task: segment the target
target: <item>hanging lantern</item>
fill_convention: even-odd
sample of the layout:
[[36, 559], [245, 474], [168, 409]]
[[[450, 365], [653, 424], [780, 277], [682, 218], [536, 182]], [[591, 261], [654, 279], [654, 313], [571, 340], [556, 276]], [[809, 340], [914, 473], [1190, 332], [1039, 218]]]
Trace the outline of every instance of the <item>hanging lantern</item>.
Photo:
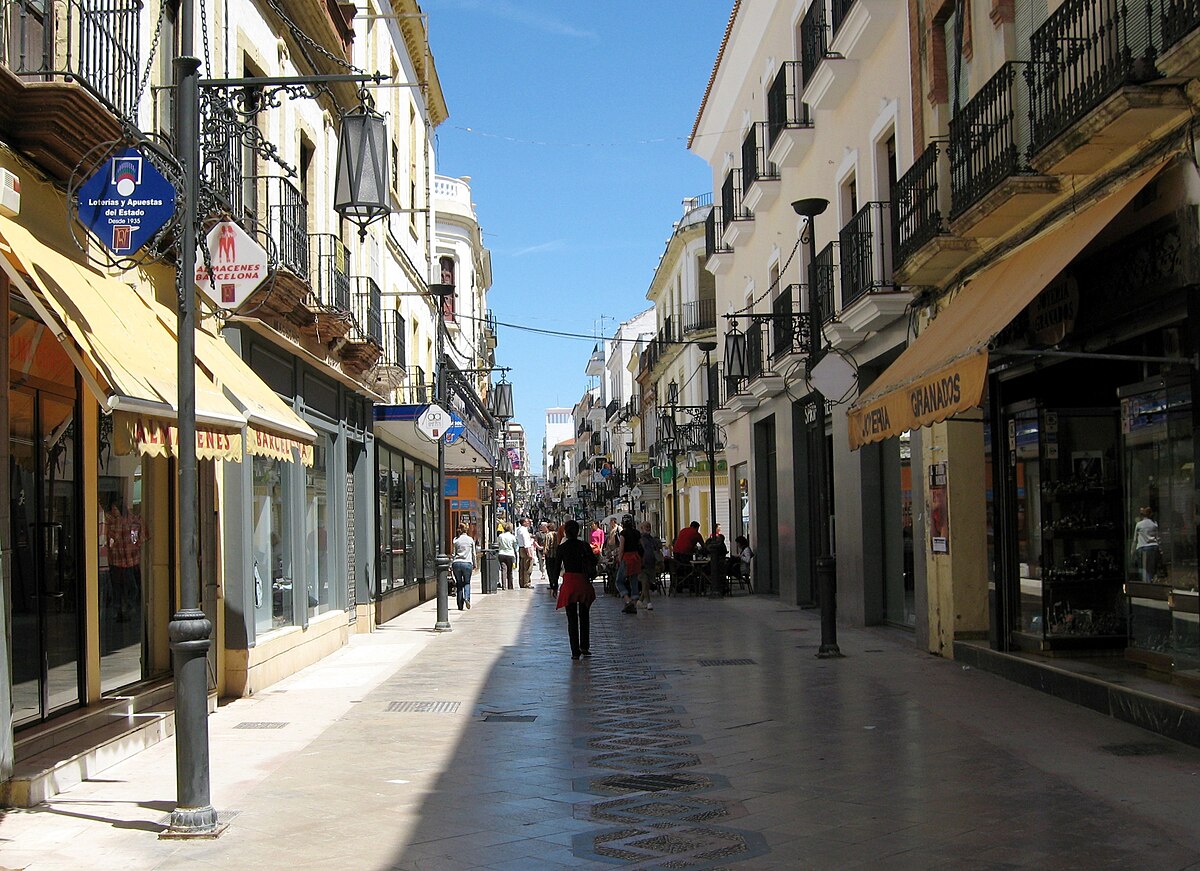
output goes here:
[[491, 412], [494, 417], [503, 421], [510, 420], [514, 415], [512, 388], [512, 384], [506, 381], [501, 381], [494, 386]]
[[746, 378], [747, 336], [738, 329], [736, 320], [732, 320], [725, 336], [724, 363], [725, 375], [729, 380], [740, 381]]
[[363, 92], [360, 106], [342, 115], [339, 136], [333, 209], [359, 227], [360, 237], [365, 237], [367, 225], [390, 214], [389, 195], [388, 138], [385, 117], [374, 109], [368, 96]]

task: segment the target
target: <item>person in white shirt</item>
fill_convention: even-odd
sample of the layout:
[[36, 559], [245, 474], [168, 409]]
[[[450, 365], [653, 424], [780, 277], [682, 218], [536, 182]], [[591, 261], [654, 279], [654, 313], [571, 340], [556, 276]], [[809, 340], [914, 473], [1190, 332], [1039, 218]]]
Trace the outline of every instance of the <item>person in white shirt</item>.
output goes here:
[[508, 590], [513, 590], [513, 570], [516, 560], [518, 549], [517, 540], [510, 525], [501, 524], [499, 533], [496, 541], [502, 576], [498, 588], [503, 589], [506, 581]]
[[532, 588], [531, 573], [532, 563], [535, 557], [534, 552], [534, 542], [533, 535], [530, 529], [530, 518], [523, 518], [516, 532], [518, 550], [519, 584], [521, 588]]
[[456, 586], [458, 610], [470, 609], [471, 605], [470, 593], [471, 589], [470, 585], [472, 572], [476, 561], [476, 545], [470, 535], [468, 526], [464, 523], [458, 526], [458, 536], [452, 541], [452, 560], [451, 567]]
[[1159, 527], [1152, 517], [1152, 509], [1147, 506], [1139, 509], [1140, 518], [1135, 525], [1131, 551], [1135, 558], [1143, 582], [1152, 583], [1157, 572], [1159, 552]]

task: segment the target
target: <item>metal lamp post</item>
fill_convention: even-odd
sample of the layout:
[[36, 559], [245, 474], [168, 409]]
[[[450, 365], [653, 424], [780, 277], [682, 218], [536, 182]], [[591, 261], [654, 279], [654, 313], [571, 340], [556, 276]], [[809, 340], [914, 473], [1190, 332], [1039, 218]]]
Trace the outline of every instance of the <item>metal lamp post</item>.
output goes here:
[[664, 410], [661, 406], [658, 422], [658, 441], [662, 444], [670, 459], [671, 480], [672, 488], [671, 519], [672, 528], [668, 532], [673, 538], [679, 527], [679, 509], [675, 456], [677, 430], [675, 416], [675, 406], [677, 399], [677, 384], [672, 380], [668, 389], [668, 404]]
[[[438, 494], [436, 516], [437, 532], [435, 565], [437, 582], [435, 631], [450, 631], [448, 600], [448, 578], [451, 562], [450, 555], [446, 552], [445, 505], [445, 438], [441, 436], [438, 440], [437, 462], [438, 466]], [[444, 407], [446, 399], [445, 375], [446, 361], [444, 350], [444, 302], [455, 293], [455, 284], [429, 284], [428, 288], [430, 296], [435, 304], [435, 355], [437, 371], [435, 383], [435, 402]]]
[[715, 534], [717, 522], [717, 509], [715, 463], [715, 437], [713, 416], [714, 406], [712, 392], [711, 359], [711, 352], [716, 349], [717, 345], [715, 341], [703, 341], [698, 343], [698, 347], [705, 353], [706, 400], [705, 407], [705, 440], [709, 470], [709, 483], [710, 523]]
[[[813, 400], [816, 404], [818, 428], [812, 460], [816, 476], [817, 513], [816, 521], [817, 537], [816, 576], [821, 614], [821, 643], [817, 654], [817, 658], [834, 658], [842, 656], [837, 640], [836, 619], [836, 560], [831, 541], [831, 498], [829, 483], [830, 464], [824, 429], [825, 401], [824, 395], [814, 389]], [[807, 367], [809, 375], [825, 353], [821, 325], [823, 321], [817, 283], [815, 236], [815, 218], [827, 209], [829, 202], [822, 198], [807, 198], [792, 202], [795, 213], [807, 219], [806, 236], [808, 259], [809, 312], [811, 327], [811, 335]]]
[[506, 380], [507, 369], [505, 369], [500, 382], [495, 385], [492, 397], [492, 416], [499, 421], [500, 456], [504, 471], [502, 475], [505, 488], [506, 522], [511, 522], [511, 508], [513, 504], [513, 495], [508, 483], [510, 463], [508, 458], [506, 441], [507, 437], [507, 423], [514, 415], [512, 384]]
[[[278, 88], [285, 91], [316, 83], [380, 80], [382, 76], [361, 74], [200, 80], [200, 61], [194, 54], [195, 0], [182, 0], [180, 7], [180, 50], [174, 59], [175, 135], [181, 172], [181, 197], [184, 209], [179, 244], [180, 259], [177, 277], [178, 397], [179, 607], [168, 624], [175, 690], [177, 802], [163, 837], [215, 837], [223, 829], [211, 804], [208, 722], [207, 654], [211, 644], [212, 625], [201, 608], [199, 580], [198, 491], [198, 466], [196, 453], [195, 308], [196, 255], [199, 219], [201, 114], [200, 89], [240, 91], [249, 88]], [[387, 152], [367, 150], [352, 158], [339, 155], [337, 185], [340, 201], [361, 227], [387, 214], [388, 206], [369, 190], [381, 181], [385, 192], [388, 178]], [[371, 142], [380, 141], [377, 126], [382, 117], [365, 117], [365, 135]], [[358, 171], [344, 176], [352, 166]]]

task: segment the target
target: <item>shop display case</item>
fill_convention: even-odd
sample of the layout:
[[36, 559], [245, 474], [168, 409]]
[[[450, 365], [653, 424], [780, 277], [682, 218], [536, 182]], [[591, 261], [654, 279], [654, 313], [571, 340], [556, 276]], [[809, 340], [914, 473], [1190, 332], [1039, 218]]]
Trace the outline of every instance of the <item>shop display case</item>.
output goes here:
[[[1125, 569], [1130, 631], [1127, 657], [1167, 672], [1200, 669], [1200, 618], [1198, 601], [1193, 431], [1191, 392], [1188, 377], [1155, 379], [1120, 390], [1126, 564]], [[1134, 546], [1134, 526], [1144, 516], [1153, 521], [1158, 545], [1140, 556]]]
[[1047, 409], [1031, 405], [1013, 411], [1008, 420], [1009, 454], [1014, 459], [1021, 533], [1020, 627], [1014, 641], [1031, 649], [1123, 647], [1127, 638], [1127, 611], [1123, 597], [1122, 522], [1117, 456], [1118, 430], [1116, 413], [1107, 409]]

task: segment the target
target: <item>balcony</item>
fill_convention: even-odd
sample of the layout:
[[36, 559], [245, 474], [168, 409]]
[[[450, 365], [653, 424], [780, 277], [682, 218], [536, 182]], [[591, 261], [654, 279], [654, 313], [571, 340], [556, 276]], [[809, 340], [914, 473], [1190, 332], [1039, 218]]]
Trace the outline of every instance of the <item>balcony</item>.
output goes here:
[[621, 407], [619, 400], [613, 399], [607, 403], [605, 410], [605, 421], [607, 422], [612, 421], [619, 411]]
[[864, 335], [881, 329], [903, 313], [911, 297], [908, 293], [900, 292], [892, 276], [892, 226], [890, 202], [869, 202], [864, 205], [839, 233], [841, 281], [841, 308], [837, 319], [850, 331]]
[[[402, 370], [406, 368], [406, 333], [407, 325], [404, 317], [392, 309], [381, 314], [381, 345], [383, 349], [382, 364], [389, 367], [394, 367]], [[383, 337], [387, 338], [386, 342], [382, 341]]]
[[780, 189], [780, 173], [778, 167], [767, 158], [767, 122], [756, 122], [750, 126], [742, 145], [742, 177], [744, 188], [744, 203], [746, 210], [752, 213], [760, 209], [768, 209], [778, 197]]
[[337, 236], [325, 233], [309, 235], [308, 278], [312, 292], [304, 303], [311, 313], [311, 322], [301, 324], [302, 334], [314, 341], [329, 346], [345, 337], [354, 325], [350, 299], [349, 252]]
[[67, 181], [84, 156], [99, 144], [121, 138], [120, 120], [133, 120], [137, 111], [142, 6], [139, 0], [108, 0], [102, 5], [82, 0], [59, 0], [50, 6], [43, 0], [0, 0], [0, 129], [11, 144], [37, 162], [55, 181]]
[[981, 238], [1001, 236], [1051, 204], [1060, 190], [1058, 179], [1036, 174], [1026, 161], [1030, 140], [1025, 64], [1011, 62], [1003, 65], [950, 122], [951, 228], [955, 235], [965, 238]]
[[949, 150], [945, 143], [933, 142], [898, 180], [892, 191], [893, 213], [893, 274], [897, 284], [918, 286], [935, 282], [961, 264], [979, 248], [976, 242], [948, 234], [946, 217], [949, 211], [951, 196], [949, 158]]
[[766, 144], [769, 160], [779, 167], [797, 167], [812, 145], [814, 138], [814, 125], [809, 107], [801, 100], [801, 63], [794, 61], [787, 61], [782, 64], [767, 93], [767, 137]]
[[724, 245], [733, 248], [738, 240], [752, 232], [753, 215], [743, 202], [742, 169], [731, 169], [727, 175], [721, 189], [721, 209], [726, 221], [721, 239]]
[[694, 333], [715, 330], [716, 324], [716, 299], [706, 299], [684, 304], [682, 308], [681, 322], [684, 336], [689, 336]]
[[308, 206], [300, 192], [289, 179], [278, 176], [253, 176], [247, 178], [246, 216], [247, 230], [267, 248], [272, 270], [271, 278], [246, 300], [246, 313], [261, 316], [275, 315], [293, 320], [302, 329], [310, 327], [315, 320], [307, 304], [310, 293], [309, 274]]
[[834, 241], [827, 244], [816, 256], [813, 268], [816, 286], [816, 297], [823, 334], [833, 347], [841, 347], [853, 345], [862, 339], [861, 335], [847, 327], [839, 319], [839, 302], [842, 274], [838, 260], [838, 250], [841, 242]]
[[[1183, 89], [1146, 85], [1160, 75], [1154, 66], [1154, 38], [1160, 22], [1152, 3], [1130, 3], [1125, 0], [1067, 0], [1031, 35], [1028, 73], [1031, 126], [1030, 164], [1039, 172], [1056, 175], [1092, 174], [1188, 118], [1190, 114]], [[1173, 24], [1185, 25], [1190, 17], [1182, 4], [1170, 3]]]
[[794, 375], [798, 367], [802, 367], [806, 362], [811, 350], [812, 322], [808, 313], [802, 310], [801, 300], [807, 291], [807, 285], [793, 284], [783, 289], [772, 303], [771, 344], [769, 356], [771, 367], [787, 378]]
[[786, 383], [780, 372], [775, 368], [770, 341], [774, 325], [764, 322], [757, 322], [750, 325], [746, 330], [746, 371], [748, 383], [746, 389], [755, 400], [760, 402], [784, 391]]
[[813, 0], [800, 25], [801, 76], [803, 88], [803, 101], [814, 109], [833, 109], [838, 107], [853, 78], [845, 66], [840, 70], [826, 60], [838, 59], [842, 64], [856, 65], [856, 61], [844, 61], [830, 48], [831, 32], [826, 0]]
[[339, 351], [339, 356], [344, 365], [361, 373], [377, 364], [384, 355], [382, 308], [382, 293], [377, 283], [371, 277], [357, 276], [350, 279], [353, 289], [351, 302], [354, 321], [346, 342]]
[[705, 221], [705, 243], [706, 258], [705, 267], [710, 273], [721, 274], [728, 271], [733, 262], [732, 253], [733, 249], [723, 241], [725, 226], [723, 218], [723, 211], [720, 206], [716, 206], [711, 209]]

